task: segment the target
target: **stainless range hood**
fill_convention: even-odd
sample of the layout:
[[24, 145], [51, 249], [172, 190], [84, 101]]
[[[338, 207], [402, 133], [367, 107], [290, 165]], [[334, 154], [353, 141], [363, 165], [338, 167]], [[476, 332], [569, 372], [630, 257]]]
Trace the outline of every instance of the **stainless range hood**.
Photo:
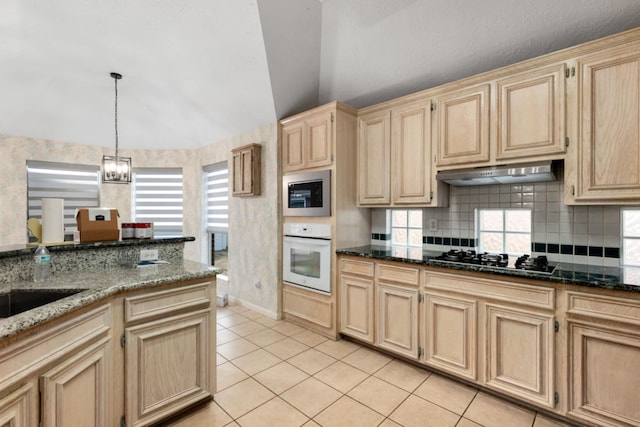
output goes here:
[[486, 167], [472, 168], [438, 172], [436, 176], [437, 180], [442, 181], [455, 186], [467, 186], [497, 184], [503, 184], [526, 183], [555, 181], [556, 179], [552, 161], [536, 162]]

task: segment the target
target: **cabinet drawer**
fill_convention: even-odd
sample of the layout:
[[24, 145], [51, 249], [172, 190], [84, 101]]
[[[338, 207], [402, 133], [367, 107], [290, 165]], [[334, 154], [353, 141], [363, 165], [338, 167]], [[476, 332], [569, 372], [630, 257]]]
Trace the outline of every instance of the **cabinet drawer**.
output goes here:
[[376, 266], [376, 273], [377, 279], [387, 281], [414, 286], [418, 286], [419, 284], [420, 269], [413, 267], [407, 267], [391, 264], [384, 264], [378, 263]]
[[342, 258], [340, 261], [340, 267], [341, 273], [355, 274], [369, 277], [373, 277], [374, 271], [374, 263], [369, 261], [364, 261], [352, 259], [346, 259]]
[[124, 307], [125, 323], [133, 322], [167, 315], [172, 313], [189, 309], [193, 309], [200, 306], [205, 307], [211, 304], [210, 286], [210, 281], [156, 292], [147, 291], [145, 294], [125, 298], [124, 303]]
[[426, 289], [435, 289], [443, 291], [455, 292], [488, 299], [521, 304], [546, 309], [554, 309], [555, 305], [555, 290], [544, 286], [530, 285], [483, 278], [475, 278], [454, 274], [431, 272], [426, 272], [424, 281]]
[[640, 325], [640, 301], [631, 301], [624, 299], [599, 295], [587, 294], [567, 291], [568, 309], [568, 313], [627, 323], [636, 325]]

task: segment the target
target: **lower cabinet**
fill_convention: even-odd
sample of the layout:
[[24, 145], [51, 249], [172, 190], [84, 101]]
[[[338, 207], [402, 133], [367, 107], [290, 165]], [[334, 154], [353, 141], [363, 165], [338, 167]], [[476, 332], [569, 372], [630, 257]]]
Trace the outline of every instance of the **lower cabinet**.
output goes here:
[[340, 256], [340, 332], [388, 351], [518, 400], [555, 413], [582, 425], [616, 427], [640, 426], [640, 406], [637, 401], [640, 381], [640, 298], [637, 294], [594, 290], [581, 292], [570, 286], [478, 273], [414, 267], [406, 263], [371, 260], [365, 258]]
[[539, 313], [527, 310], [487, 303], [485, 304], [487, 328], [486, 333], [486, 342], [488, 347], [486, 351], [487, 367], [485, 382], [487, 386], [543, 406], [553, 408], [555, 404], [554, 399], [554, 362], [555, 356], [554, 315], [550, 313]]
[[375, 314], [376, 336], [375, 344], [380, 347], [413, 359], [418, 359], [418, 288], [409, 288], [379, 281], [376, 285], [376, 309]]
[[422, 330], [422, 341], [425, 347], [424, 355], [422, 361], [430, 365], [473, 381], [477, 380], [478, 329], [477, 308], [478, 302], [473, 299], [447, 295], [442, 295], [432, 292], [426, 294], [425, 299], [426, 318]]
[[113, 398], [110, 394], [113, 374], [111, 370], [111, 339], [107, 337], [81, 351], [40, 376], [41, 409], [42, 427], [53, 426], [108, 426], [113, 424], [111, 421], [110, 404]]
[[579, 421], [597, 425], [616, 426], [640, 426], [640, 406], [638, 402], [638, 389], [640, 382], [640, 301], [593, 295], [569, 291], [568, 302], [567, 337], [568, 341], [570, 369], [569, 374], [569, 415]]
[[141, 293], [124, 298], [125, 382], [126, 422], [128, 426], [138, 426], [149, 425], [193, 404], [208, 398], [215, 392], [215, 312], [211, 310], [212, 292], [208, 281], [162, 291]]
[[22, 387], [6, 396], [0, 400], [0, 426], [15, 427], [19, 427], [38, 426], [38, 421], [37, 412], [34, 408], [34, 404], [37, 408], [38, 392], [37, 387], [30, 383], [25, 383]]
[[212, 303], [214, 286], [211, 281], [192, 280], [119, 296], [65, 317], [0, 347], [0, 426], [22, 427], [71, 426], [146, 426], [162, 420], [191, 405], [210, 398], [215, 392], [216, 381], [215, 372], [215, 307]]
[[424, 332], [425, 354], [424, 363], [525, 401], [549, 408], [555, 407], [555, 288], [489, 278], [485, 276], [434, 271], [424, 271], [424, 286], [426, 305]]
[[125, 373], [128, 384], [125, 392], [127, 405], [126, 416], [129, 425], [147, 425], [151, 421], [161, 419], [172, 413], [175, 409], [187, 406], [209, 396], [211, 391], [210, 373], [216, 364], [208, 350], [208, 337], [211, 331], [211, 316], [209, 310], [204, 310], [182, 316], [174, 316], [125, 329], [126, 347]]
[[347, 335], [357, 338], [365, 342], [374, 343], [374, 284], [373, 279], [367, 278], [360, 278], [342, 274], [340, 277], [340, 332]]

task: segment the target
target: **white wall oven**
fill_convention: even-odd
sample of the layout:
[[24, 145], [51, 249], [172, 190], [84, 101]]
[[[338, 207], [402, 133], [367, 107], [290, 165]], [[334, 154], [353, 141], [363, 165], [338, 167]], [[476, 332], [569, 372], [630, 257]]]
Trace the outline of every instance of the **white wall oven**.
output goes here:
[[319, 171], [283, 176], [283, 216], [306, 216], [327, 217], [331, 216], [330, 195], [330, 179], [331, 173], [329, 169]]
[[327, 224], [284, 223], [283, 228], [283, 280], [288, 283], [326, 294], [331, 294], [331, 227]]

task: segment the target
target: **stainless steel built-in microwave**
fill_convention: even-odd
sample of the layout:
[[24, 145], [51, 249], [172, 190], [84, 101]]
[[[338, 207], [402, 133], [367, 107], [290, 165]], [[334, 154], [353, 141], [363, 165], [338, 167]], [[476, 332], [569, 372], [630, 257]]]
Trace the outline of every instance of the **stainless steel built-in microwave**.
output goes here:
[[283, 176], [283, 216], [306, 216], [327, 217], [331, 216], [330, 196], [331, 182], [330, 184], [331, 176], [330, 170], [319, 171]]

